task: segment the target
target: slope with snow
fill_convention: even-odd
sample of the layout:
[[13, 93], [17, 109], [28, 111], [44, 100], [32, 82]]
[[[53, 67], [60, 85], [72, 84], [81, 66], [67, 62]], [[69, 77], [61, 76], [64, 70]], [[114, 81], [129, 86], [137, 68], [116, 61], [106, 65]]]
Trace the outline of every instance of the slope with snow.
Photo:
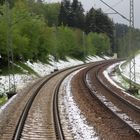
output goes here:
[[[138, 54], [137, 56], [136, 54], [135, 61], [135, 69], [136, 79], [136, 83], [140, 85], [140, 54]], [[121, 69], [122, 67], [122, 74], [128, 78], [129, 80], [129, 67], [130, 63], [128, 62], [127, 64], [122, 66]]]
[[85, 117], [82, 113], [78, 106], [73, 98], [71, 87], [71, 81], [75, 74], [76, 75], [79, 71], [79, 70], [75, 72], [74, 72], [67, 77], [62, 83], [62, 84], [60, 88], [59, 94], [60, 94], [58, 101], [60, 114], [60, 117], [63, 118], [61, 123], [63, 124], [63, 128], [66, 130], [63, 132], [67, 132], [67, 135], [72, 135], [73, 139], [76, 140], [99, 140], [100, 138], [96, 132], [94, 127], [89, 125], [89, 121], [88, 123]]
[[[124, 75], [122, 76], [129, 78], [127, 79], [131, 79], [129, 77], [129, 67], [130, 63], [123, 61], [123, 62], [118, 63], [114, 64], [106, 69], [104, 72], [105, 77], [109, 80], [108, 81], [118, 88], [120, 88], [124, 93], [129, 94], [125, 92], [127, 91], [125, 90], [129, 89], [129, 83], [125, 80], [124, 79], [121, 75]], [[138, 54], [135, 58], [135, 60], [136, 64], [135, 62], [136, 73], [135, 73], [136, 75], [136, 82], [139, 86], [140, 84], [140, 54]], [[138, 90], [138, 94], [137, 94], [132, 95], [138, 98], [140, 98], [140, 90]], [[116, 67], [119, 67], [121, 74], [113, 70], [117, 68]], [[130, 93], [129, 96], [131, 96]]]
[[[32, 69], [39, 75], [42, 77], [49, 74], [54, 71], [55, 68], [59, 69], [57, 70], [61, 69], [77, 65], [83, 64], [83, 61], [81, 61], [67, 57], [67, 61], [65, 61], [59, 60], [58, 62], [54, 62], [53, 59], [54, 58], [50, 56], [50, 64], [44, 64], [38, 61], [38, 62], [31, 63], [30, 61], [27, 61], [25, 64], [29, 66]], [[23, 75], [19, 74], [15, 74], [15, 82], [17, 91], [18, 91], [24, 87], [30, 82], [34, 80], [39, 77], [34, 75], [22, 74]], [[0, 94], [6, 93], [8, 91], [9, 85], [9, 77], [7, 76], [0, 76]], [[104, 59], [97, 56], [89, 56], [86, 61], [86, 63], [102, 60]], [[11, 83], [12, 84], [13, 84], [12, 80]]]

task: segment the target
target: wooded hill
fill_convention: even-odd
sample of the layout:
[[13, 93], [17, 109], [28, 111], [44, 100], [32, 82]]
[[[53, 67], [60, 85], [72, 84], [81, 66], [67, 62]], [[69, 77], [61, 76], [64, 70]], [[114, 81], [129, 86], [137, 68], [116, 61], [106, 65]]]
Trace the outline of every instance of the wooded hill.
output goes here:
[[116, 50], [120, 51], [114, 47], [114, 34], [113, 32], [114, 28], [114, 24], [110, 18], [105, 14], [103, 13], [101, 9], [96, 9], [92, 8], [87, 12], [85, 14], [82, 4], [78, 0], [74, 0], [71, 2], [68, 0], [64, 0], [60, 3], [54, 3], [50, 4], [43, 2], [40, 0], [15, 0], [5, 3], [5, 0], [0, 1], [0, 67], [6, 66], [9, 59], [11, 58], [8, 53], [13, 54], [14, 61], [21, 61], [23, 62], [29, 60], [34, 61], [39, 60], [43, 62], [48, 62], [48, 55], [53, 55], [56, 60], [61, 59], [65, 59], [66, 56], [69, 56], [78, 59], [84, 60], [86, 56], [91, 55], [95, 55], [112, 54]]
[[138, 51], [139, 49], [140, 51], [140, 29], [133, 29], [132, 32], [132, 36], [131, 34], [132, 39], [130, 40], [132, 40], [131, 45], [129, 45], [130, 41], [129, 43], [130, 39], [129, 28], [127, 25], [121, 24], [117, 24], [115, 25], [116, 31], [116, 45], [118, 56], [121, 58], [129, 57], [133, 55], [135, 52], [135, 55]]

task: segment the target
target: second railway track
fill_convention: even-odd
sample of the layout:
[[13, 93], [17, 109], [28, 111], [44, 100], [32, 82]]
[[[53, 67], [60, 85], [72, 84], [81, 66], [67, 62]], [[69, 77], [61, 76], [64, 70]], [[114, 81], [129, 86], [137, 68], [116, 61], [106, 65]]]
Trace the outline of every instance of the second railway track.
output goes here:
[[[134, 109], [136, 106], [131, 107], [131, 105], [127, 105], [132, 103], [128, 100], [128, 103], [124, 101], [118, 96], [114, 95], [116, 91], [116, 88], [112, 86], [110, 82], [106, 83], [103, 76], [99, 71], [103, 70], [107, 66], [114, 63], [116, 61], [112, 61], [96, 62], [93, 66], [89, 67], [88, 68], [81, 71], [73, 78], [72, 87], [73, 85], [73, 93], [75, 101], [78, 103], [79, 107], [84, 115], [85, 115], [89, 123], [94, 126], [97, 130], [98, 134], [100, 134], [101, 138], [102, 138], [106, 140], [113, 140], [111, 139], [118, 140], [122, 140], [126, 139], [129, 140], [136, 139], [134, 140], [139, 140], [140, 136], [139, 130], [140, 124], [139, 120], [140, 116], [138, 109]], [[104, 85], [107, 84], [113, 90], [110, 90]], [[100, 80], [102, 80], [102, 84], [101, 82]]]
[[[86, 75], [84, 80], [86, 84], [89, 88], [93, 96], [94, 96], [99, 100], [100, 100], [102, 104], [106, 107], [125, 124], [129, 127], [140, 137], [140, 107], [139, 107], [129, 100], [124, 99], [120, 94], [122, 93], [119, 93], [124, 91], [119, 90], [118, 92], [117, 88], [107, 81], [104, 75], [103, 76], [103, 71], [105, 70], [107, 66], [111, 65], [112, 62], [111, 61], [104, 64], [104, 63], [98, 66], [94, 67], [87, 71]], [[124, 93], [123, 93], [121, 94], [126, 94]], [[123, 96], [128, 96], [126, 95], [125, 95]]]

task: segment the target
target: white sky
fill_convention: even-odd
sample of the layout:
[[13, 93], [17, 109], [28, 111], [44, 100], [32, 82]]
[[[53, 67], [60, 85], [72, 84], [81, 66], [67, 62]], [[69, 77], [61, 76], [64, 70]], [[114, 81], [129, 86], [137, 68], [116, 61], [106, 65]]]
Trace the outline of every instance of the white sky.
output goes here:
[[[111, 6], [126, 17], [129, 18], [129, 4], [130, 0], [104, 0], [104, 2], [105, 2], [109, 5]], [[111, 10], [109, 10], [109, 8], [103, 4], [100, 0], [78, 0], [82, 3], [85, 10], [86, 11], [87, 11], [92, 7], [98, 8], [102, 8], [103, 11], [107, 13], [114, 12]], [[139, 12], [140, 4], [140, 0], [134, 0], [134, 6], [135, 12], [134, 10], [135, 14], [134, 12], [135, 18], [135, 23], [134, 23], [136, 28], [140, 28], [140, 19], [139, 15], [140, 11]], [[114, 21], [118, 23], [123, 23], [128, 25], [128, 21], [126, 21], [121, 17], [118, 15], [110, 15], [111, 19], [112, 17]], [[46, 0], [46, 2], [59, 2], [62, 0]]]

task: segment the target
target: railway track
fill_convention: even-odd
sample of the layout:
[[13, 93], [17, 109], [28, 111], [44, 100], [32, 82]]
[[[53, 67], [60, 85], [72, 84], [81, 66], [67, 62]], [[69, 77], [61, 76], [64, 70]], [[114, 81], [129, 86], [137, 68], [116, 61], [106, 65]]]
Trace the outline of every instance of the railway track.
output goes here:
[[[65, 77], [75, 70], [77, 70], [77, 68], [75, 68], [59, 73], [61, 74], [54, 75], [42, 83], [38, 90], [37, 90], [35, 94], [36, 98], [35, 99], [31, 99], [33, 100], [32, 106], [29, 105], [28, 114], [27, 116], [25, 112], [26, 120], [23, 118], [22, 123], [23, 124], [19, 125], [19, 131], [16, 131], [16, 134], [14, 138], [15, 140], [22, 139], [36, 139], [40, 140], [45, 139], [57, 139], [61, 140], [65, 139], [61, 125], [60, 120], [58, 106], [58, 99], [57, 101], [59, 88], [61, 84], [61, 83]], [[35, 110], [42, 110], [42, 112], [36, 112], [35, 114]], [[36, 115], [40, 114], [42, 115], [37, 118], [36, 119]], [[46, 93], [47, 93], [46, 96], [42, 95]], [[33, 130], [32, 127], [35, 126], [35, 127]], [[35, 118], [32, 117], [35, 116]], [[39, 101], [39, 106], [38, 104]], [[31, 122], [33, 121], [34, 123]], [[23, 126], [24, 123], [24, 128]], [[46, 99], [46, 103], [45, 101]], [[40, 125], [41, 123], [41, 127]]]
[[84, 66], [80, 66], [57, 72], [55, 73], [45, 78], [44, 78], [35, 84], [32, 90], [31, 89], [32, 92], [27, 101], [22, 113], [21, 114], [19, 120], [17, 124], [15, 130], [13, 135], [12, 131], [10, 134], [5, 134], [0, 138], [5, 140], [8, 139], [18, 140], [20, 139], [24, 140], [35, 139], [39, 140], [46, 139], [59, 139], [63, 140], [65, 138], [64, 137], [60, 122], [57, 98], [58, 94], [59, 87], [64, 78], [69, 74], [74, 71]]
[[106, 80], [102, 73], [105, 68], [110, 65], [111, 61], [109, 62], [107, 62], [87, 70], [87, 71], [85, 74], [84, 81], [87, 86], [89, 89], [92, 96], [96, 97], [102, 104], [104, 106], [110, 111], [117, 117], [125, 124], [132, 129], [140, 138], [140, 108], [136, 105], [130, 101], [123, 98], [120, 94], [121, 91], [118, 92], [117, 88], [114, 87], [110, 84]]
[[[135, 139], [137, 140], [140, 136], [139, 126], [140, 122], [140, 118], [139, 109], [133, 109], [138, 106], [136, 106], [130, 102], [122, 100], [120, 95], [116, 89], [112, 86], [105, 86], [109, 85], [102, 74], [103, 69], [117, 60], [112, 60], [110, 61], [102, 61], [94, 63], [91, 65], [86, 65], [88, 68], [82, 69], [84, 66], [81, 66], [57, 72], [51, 75], [40, 80], [34, 85], [32, 89], [28, 90], [29, 94], [28, 99], [22, 108], [23, 112], [17, 113], [20, 114], [20, 118], [16, 117], [17, 123], [11, 125], [7, 130], [13, 130], [7, 135], [2, 135], [1, 140], [11, 140], [9, 139], [17, 140], [27, 140], [32, 139], [36, 140], [49, 139], [61, 139], [59, 140], [68, 139], [72, 139], [70, 134], [67, 133], [64, 128], [68, 127], [63, 123], [64, 126], [61, 126], [61, 122], [59, 114], [58, 103], [58, 94], [60, 86], [62, 82], [68, 75], [77, 70], [81, 69], [74, 77], [72, 81], [72, 90], [74, 97], [73, 97], [79, 106], [79, 107], [90, 123], [93, 122], [93, 125], [97, 126], [97, 131], [103, 139], [111, 140], [115, 135], [116, 140], [120, 140], [124, 138], [128, 139]], [[108, 87], [112, 87], [111, 91]], [[66, 124], [70, 126], [67, 122]]]

